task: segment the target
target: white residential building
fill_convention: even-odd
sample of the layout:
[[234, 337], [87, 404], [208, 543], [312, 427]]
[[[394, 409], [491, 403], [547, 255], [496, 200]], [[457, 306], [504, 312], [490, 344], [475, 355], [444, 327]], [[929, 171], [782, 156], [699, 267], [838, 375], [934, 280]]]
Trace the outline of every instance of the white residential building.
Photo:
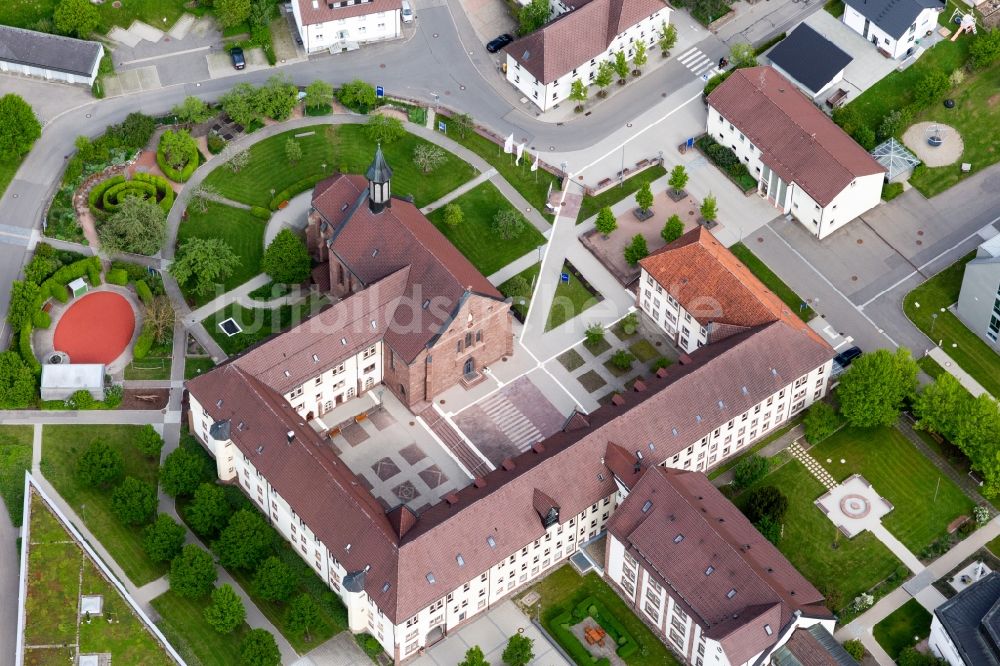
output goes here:
[[100, 64], [104, 54], [103, 45], [99, 42], [83, 40], [7, 26], [0, 24], [0, 73], [36, 77], [51, 81], [92, 86], [97, 78]]
[[738, 69], [708, 96], [707, 133], [720, 144], [731, 149], [758, 181], [757, 191], [783, 213], [792, 215], [811, 233], [822, 239], [880, 203], [885, 169], [788, 80], [770, 66]]
[[928, 645], [934, 655], [944, 660], [950, 666], [1000, 666], [1000, 572], [994, 571], [969, 585], [934, 610]]
[[402, 34], [401, 21], [402, 0], [295, 0], [291, 3], [294, 19], [307, 54], [326, 50], [337, 52], [358, 48], [362, 44], [399, 38]]
[[956, 314], [969, 328], [1000, 353], [1000, 277], [1000, 235], [996, 235], [980, 245], [974, 258], [966, 264], [956, 310]]
[[656, 43], [661, 29], [669, 21], [671, 8], [661, 0], [582, 0], [574, 4], [555, 3], [554, 12], [563, 12], [557, 18], [536, 31], [510, 44], [505, 50], [507, 80], [544, 112], [569, 97], [573, 80], [579, 80], [591, 86], [602, 61], [613, 61], [616, 53], [622, 51], [631, 63], [636, 43], [644, 42], [649, 52]]
[[845, 8], [841, 19], [844, 24], [876, 46], [880, 52], [891, 58], [898, 58], [910, 55], [925, 37], [929, 36], [936, 29], [939, 15], [945, 8], [945, 3], [938, 0], [845, 0]]

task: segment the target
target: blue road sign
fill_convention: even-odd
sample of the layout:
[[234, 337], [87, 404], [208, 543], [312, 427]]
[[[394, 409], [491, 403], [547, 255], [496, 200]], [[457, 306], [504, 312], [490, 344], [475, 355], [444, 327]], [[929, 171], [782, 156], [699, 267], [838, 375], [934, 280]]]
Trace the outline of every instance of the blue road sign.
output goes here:
[[384, 90], [383, 86], [379, 85], [380, 86], [376, 86], [376, 94], [377, 98], [383, 98], [384, 96]]
[[694, 139], [692, 138], [688, 138], [687, 141], [687, 147], [689, 148], [693, 147], [694, 141]]
[[570, 275], [567, 273], [561, 273], [561, 274], [560, 278], [562, 283], [568, 283], [570, 279]]
[[445, 121], [440, 121], [439, 119], [438, 124], [438, 130], [441, 132], [446, 133], [447, 127]]

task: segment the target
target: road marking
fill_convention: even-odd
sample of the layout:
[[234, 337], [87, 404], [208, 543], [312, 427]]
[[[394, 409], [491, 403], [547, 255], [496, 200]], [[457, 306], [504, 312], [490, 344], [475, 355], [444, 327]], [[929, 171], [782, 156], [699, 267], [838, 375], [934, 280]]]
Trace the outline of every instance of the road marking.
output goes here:
[[779, 234], [767, 225], [763, 226], [767, 230], [779, 240], [792, 252], [837, 294], [854, 309], [897, 349], [900, 345], [880, 327], [866, 314], [857, 306], [838, 288], [822, 273], [815, 268], [807, 259], [792, 246]]
[[126, 61], [119, 63], [119, 66], [122, 66], [146, 62], [183, 55], [210, 50], [212, 46], [204, 46], [160, 55]]
[[699, 49], [696, 46], [678, 57], [678, 61], [698, 77], [705, 73], [711, 76], [721, 73], [722, 70], [715, 66], [715, 61]]
[[976, 231], [970, 234], [954, 245], [948, 248], [918, 267], [892, 285], [856, 307], [860, 310], [898, 287], [902, 284], [921, 272], [931, 264], [937, 261], [945, 255], [951, 252], [974, 237], [981, 236], [981, 232], [987, 227], [991, 226], [1000, 220], [1000, 215], [989, 223]]

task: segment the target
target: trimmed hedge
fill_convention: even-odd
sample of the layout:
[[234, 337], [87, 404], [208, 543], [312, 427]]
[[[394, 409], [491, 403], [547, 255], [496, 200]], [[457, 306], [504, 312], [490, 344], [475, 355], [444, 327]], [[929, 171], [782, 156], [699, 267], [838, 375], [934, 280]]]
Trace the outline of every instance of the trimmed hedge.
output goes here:
[[579, 603], [573, 610], [573, 616], [581, 620], [588, 616], [592, 617], [607, 633], [615, 642], [618, 646], [616, 652], [620, 657], [624, 658], [633, 654], [638, 650], [638, 646], [623, 624], [619, 621], [617, 617], [609, 611], [604, 604], [595, 597], [589, 596]]
[[258, 218], [266, 221], [270, 219], [272, 214], [271, 211], [266, 208], [261, 207], [257, 206], [252, 206], [249, 211], [251, 215]]
[[138, 196], [143, 199], [155, 201], [164, 212], [168, 214], [173, 204], [175, 195], [173, 189], [167, 180], [159, 176], [137, 172], [130, 181], [120, 175], [114, 176], [95, 185], [88, 195], [88, 202], [91, 212], [99, 221], [106, 219], [109, 215], [117, 210], [126, 197], [133, 196]]
[[22, 328], [19, 335], [19, 352], [25, 362], [36, 374], [40, 374], [41, 370], [41, 366], [34, 354], [32, 349], [31, 340], [33, 328], [31, 323], [26, 323]]
[[747, 190], [756, 186], [757, 182], [737, 155], [727, 147], [720, 144], [710, 136], [706, 135], [695, 141], [698, 147], [715, 165], [728, 174], [731, 179], [737, 183], [740, 188]]
[[192, 142], [187, 156], [187, 160], [183, 168], [178, 170], [168, 164], [162, 149], [162, 136], [159, 147], [158, 145], [156, 156], [157, 163], [160, 168], [167, 177], [175, 182], [182, 183], [186, 182], [197, 168], [200, 162], [199, 152], [196, 143]]
[[549, 629], [557, 641], [570, 655], [577, 664], [597, 666], [610, 666], [610, 661], [607, 657], [595, 658], [571, 631], [569, 627], [575, 623], [573, 616], [567, 611], [555, 617], [551, 620]]
[[325, 175], [314, 175], [298, 181], [275, 195], [270, 202], [269, 207], [271, 211], [276, 211], [281, 203], [288, 200], [294, 196], [313, 188], [318, 182], [326, 177]]
[[50, 296], [61, 303], [67, 303], [69, 299], [69, 293], [66, 286], [58, 283], [52, 282], [53, 283], [46, 282], [49, 286]]
[[103, 200], [106, 191], [126, 181], [124, 175], [117, 175], [93, 185], [88, 195], [88, 202], [91, 212], [100, 219], [103, 219], [104, 214], [99, 205]]
[[137, 294], [142, 303], [147, 306], [151, 305], [153, 299], [153, 295], [147, 283], [143, 280], [137, 280], [135, 283]]
[[136, 360], [144, 359], [148, 354], [154, 342], [154, 333], [151, 326], [144, 324], [140, 333], [135, 342], [133, 349], [133, 355]]
[[51, 323], [51, 318], [48, 312], [38, 309], [32, 316], [32, 323], [34, 328], [39, 329], [46, 329], [50, 327]]
[[153, 174], [137, 173], [133, 175], [133, 180], [154, 185], [156, 190], [156, 200], [158, 204], [165, 213], [169, 213], [174, 201], [175, 193], [169, 182], [165, 179]]
[[128, 274], [125, 270], [119, 269], [112, 269], [106, 272], [105, 279], [110, 284], [120, 286], [125, 286], [128, 282]]

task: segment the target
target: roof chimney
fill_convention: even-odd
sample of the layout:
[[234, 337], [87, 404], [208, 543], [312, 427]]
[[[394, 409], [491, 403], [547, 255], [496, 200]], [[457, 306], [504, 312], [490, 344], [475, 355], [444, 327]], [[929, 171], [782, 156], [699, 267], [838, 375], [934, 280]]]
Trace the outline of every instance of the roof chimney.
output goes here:
[[290, 430], [286, 433], [288, 443], [289, 443], [293, 442], [295, 438], [295, 434], [294, 431]]
[[482, 488], [486, 486], [486, 480], [480, 476], [476, 476], [472, 484], [477, 488]]
[[611, 403], [616, 406], [622, 406], [625, 402], [624, 398], [620, 394], [616, 393], [611, 397]]
[[545, 447], [540, 440], [532, 445], [532, 451], [537, 454], [541, 454], [545, 451]]
[[511, 471], [515, 469], [515, 465], [514, 461], [510, 458], [505, 458], [502, 462], [501, 466], [503, 470], [507, 471]]
[[636, 379], [633, 385], [633, 390], [636, 392], [643, 392], [646, 388], [646, 384], [640, 379]]

